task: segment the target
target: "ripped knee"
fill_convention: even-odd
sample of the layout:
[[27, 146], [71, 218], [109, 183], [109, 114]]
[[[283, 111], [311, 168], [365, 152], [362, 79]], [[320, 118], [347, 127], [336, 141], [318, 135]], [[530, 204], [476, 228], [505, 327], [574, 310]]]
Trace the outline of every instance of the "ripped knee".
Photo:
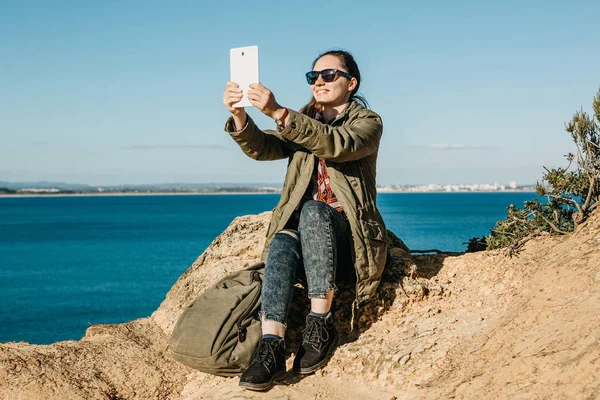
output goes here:
[[298, 231], [290, 229], [284, 229], [276, 233], [279, 234], [285, 234], [290, 236], [297, 240], [300, 240], [299, 233]]

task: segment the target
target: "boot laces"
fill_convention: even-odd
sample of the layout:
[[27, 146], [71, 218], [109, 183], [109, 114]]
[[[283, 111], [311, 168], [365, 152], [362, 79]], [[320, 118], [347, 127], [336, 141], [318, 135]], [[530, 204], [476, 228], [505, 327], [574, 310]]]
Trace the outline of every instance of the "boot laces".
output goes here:
[[272, 369], [276, 363], [276, 352], [279, 345], [278, 341], [274, 340], [261, 340], [252, 360], [251, 365], [257, 363], [261, 363], [264, 368], [271, 374]]
[[326, 323], [324, 318], [308, 318], [306, 326], [302, 333], [302, 339], [303, 344], [307, 344], [314, 348], [317, 352], [321, 352], [325, 344], [329, 341], [330, 335], [329, 331], [326, 328]]

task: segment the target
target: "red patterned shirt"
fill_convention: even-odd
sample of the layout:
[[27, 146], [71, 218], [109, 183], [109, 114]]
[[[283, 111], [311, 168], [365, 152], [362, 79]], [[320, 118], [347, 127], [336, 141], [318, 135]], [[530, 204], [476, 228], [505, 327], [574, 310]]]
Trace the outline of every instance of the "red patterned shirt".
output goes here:
[[[329, 176], [327, 172], [326, 163], [324, 159], [318, 158], [315, 174], [313, 176], [313, 189], [312, 194], [314, 200], [321, 201], [327, 203], [337, 211], [343, 213], [344, 211], [342, 207], [330, 186]], [[314, 118], [318, 121], [323, 122], [323, 116], [318, 112]]]
[[326, 164], [324, 159], [318, 158], [316, 171], [316, 175], [313, 176], [313, 199], [319, 201], [325, 202], [339, 212], [344, 212], [342, 207], [330, 186], [329, 176], [327, 172]]

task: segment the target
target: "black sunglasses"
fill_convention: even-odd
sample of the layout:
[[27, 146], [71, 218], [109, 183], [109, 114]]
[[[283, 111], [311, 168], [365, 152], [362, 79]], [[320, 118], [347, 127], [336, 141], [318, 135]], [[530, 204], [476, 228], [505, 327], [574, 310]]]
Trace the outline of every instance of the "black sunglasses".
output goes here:
[[310, 71], [305, 74], [306, 78], [309, 85], [314, 85], [318, 78], [320, 74], [324, 82], [333, 82], [337, 73], [346, 78], [350, 80], [352, 76], [346, 72], [340, 70], [334, 69], [327, 69], [320, 71]]

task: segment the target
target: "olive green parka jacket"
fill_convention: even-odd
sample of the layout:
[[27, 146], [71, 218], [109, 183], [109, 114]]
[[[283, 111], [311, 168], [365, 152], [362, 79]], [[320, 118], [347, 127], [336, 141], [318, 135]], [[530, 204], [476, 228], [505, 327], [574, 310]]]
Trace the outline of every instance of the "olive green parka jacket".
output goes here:
[[326, 162], [331, 187], [344, 210], [350, 224], [352, 236], [354, 265], [357, 276], [356, 289], [358, 302], [362, 303], [375, 294], [386, 262], [387, 246], [387, 232], [381, 216], [376, 207], [376, 162], [383, 125], [379, 115], [352, 100], [340, 115], [330, 124], [325, 124], [298, 112], [290, 110], [287, 125], [278, 131], [260, 130], [248, 115], [246, 127], [237, 132], [232, 117], [226, 122], [225, 129], [248, 156], [256, 160], [275, 160], [288, 158], [288, 166], [280, 201], [273, 211], [261, 260], [266, 261], [270, 243], [276, 233], [283, 229], [301, 200], [311, 181], [314, 170], [316, 157], [323, 158]]

